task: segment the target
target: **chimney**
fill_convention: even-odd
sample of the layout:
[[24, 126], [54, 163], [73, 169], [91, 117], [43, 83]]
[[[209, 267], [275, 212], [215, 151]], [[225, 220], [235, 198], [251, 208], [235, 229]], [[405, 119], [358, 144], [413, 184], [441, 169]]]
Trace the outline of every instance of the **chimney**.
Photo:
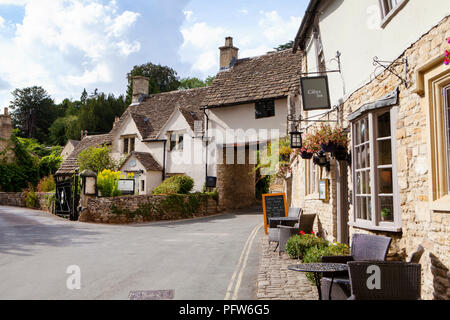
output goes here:
[[225, 40], [225, 46], [219, 48], [220, 52], [220, 70], [225, 70], [230, 68], [234, 65], [238, 58], [238, 53], [239, 49], [233, 46], [233, 38], [231, 37], [226, 37]]
[[7, 116], [8, 114], [8, 107], [5, 107], [4, 110], [4, 115]]
[[138, 100], [144, 95], [148, 95], [149, 91], [149, 78], [142, 76], [134, 76], [132, 79], [133, 83], [132, 104], [137, 104], [141, 101]]
[[113, 128], [114, 128], [120, 119], [120, 118], [116, 116], [113, 124]]

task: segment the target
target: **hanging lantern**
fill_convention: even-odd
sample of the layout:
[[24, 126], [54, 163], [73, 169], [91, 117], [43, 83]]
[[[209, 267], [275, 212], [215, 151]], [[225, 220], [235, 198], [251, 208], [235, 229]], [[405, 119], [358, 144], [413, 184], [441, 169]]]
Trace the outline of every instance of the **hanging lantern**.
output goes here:
[[302, 133], [297, 131], [293, 132], [290, 132], [290, 139], [291, 149], [301, 149], [302, 147]]

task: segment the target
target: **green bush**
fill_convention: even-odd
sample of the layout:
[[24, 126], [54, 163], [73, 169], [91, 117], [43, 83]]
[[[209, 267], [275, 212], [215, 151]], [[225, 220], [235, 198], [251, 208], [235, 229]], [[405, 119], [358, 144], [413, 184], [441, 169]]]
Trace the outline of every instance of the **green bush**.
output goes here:
[[50, 175], [50, 176], [42, 178], [39, 182], [37, 187], [37, 191], [40, 192], [51, 192], [56, 190], [56, 184], [52, 175]]
[[97, 173], [101, 172], [106, 169], [111, 170], [115, 170], [118, 166], [117, 162], [110, 156], [110, 147], [91, 147], [84, 150], [78, 155], [77, 162], [79, 166], [79, 171], [81, 172], [85, 170], [91, 170]]
[[[321, 262], [322, 255], [323, 256], [349, 255], [350, 251], [348, 246], [344, 244], [336, 243], [332, 244], [328, 243], [328, 246], [318, 247], [319, 246], [314, 246], [307, 249], [302, 259], [303, 263], [312, 263]], [[311, 283], [315, 284], [313, 273], [306, 273], [306, 276]]]
[[39, 208], [39, 201], [38, 197], [33, 188], [31, 188], [26, 191], [25, 192], [26, 195], [25, 198], [26, 207], [31, 208]]
[[305, 234], [301, 235], [295, 235], [289, 239], [286, 245], [286, 251], [292, 259], [302, 259], [306, 253], [309, 248], [313, 247], [322, 248], [328, 246], [329, 242], [326, 240], [318, 237], [313, 234]]
[[174, 176], [162, 182], [158, 187], [154, 189], [153, 193], [154, 195], [169, 194], [188, 194], [192, 189], [194, 185], [194, 181], [191, 177], [187, 176]]
[[117, 172], [105, 169], [100, 173], [98, 174], [97, 179], [97, 183], [98, 189], [101, 193], [102, 197], [114, 197], [122, 195], [118, 187], [118, 183], [121, 177], [121, 172], [117, 171]]

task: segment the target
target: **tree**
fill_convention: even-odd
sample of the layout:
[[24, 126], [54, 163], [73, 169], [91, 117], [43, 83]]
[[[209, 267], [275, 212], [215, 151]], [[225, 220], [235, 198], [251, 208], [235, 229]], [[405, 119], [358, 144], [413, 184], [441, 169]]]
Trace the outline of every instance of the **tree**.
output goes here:
[[97, 173], [99, 173], [106, 169], [109, 170], [115, 170], [118, 165], [116, 161], [111, 157], [109, 147], [91, 147], [84, 150], [79, 154], [77, 161], [79, 166], [79, 171], [81, 172], [85, 170], [91, 170]]
[[207, 86], [211, 86], [213, 81], [215, 78], [215, 76], [209, 76], [205, 79], [205, 83]]
[[278, 46], [279, 47], [274, 48], [278, 53], [278, 51], [282, 51], [284, 50], [293, 48], [294, 41], [290, 41], [286, 43]]
[[58, 145], [62, 146], [66, 144], [68, 140], [72, 139], [73, 140], [79, 140], [80, 136], [81, 128], [78, 116], [70, 115], [65, 117], [61, 117], [55, 120], [49, 129], [49, 142], [53, 145]]
[[48, 134], [48, 129], [53, 121], [58, 117], [59, 110], [55, 106], [53, 99], [49, 95], [42, 87], [35, 86], [22, 89], [15, 89], [12, 93], [14, 100], [10, 102], [10, 107], [13, 111], [11, 115], [13, 127], [20, 129], [20, 136], [31, 138], [35, 138], [42, 142], [46, 141]]
[[149, 92], [150, 94], [166, 92], [177, 90], [180, 86], [180, 82], [178, 77], [176, 71], [171, 68], [166, 66], [156, 65], [149, 62], [149, 63], [134, 67], [127, 75], [128, 85], [127, 90], [126, 101], [128, 106], [131, 102], [132, 98], [133, 88], [132, 78], [135, 76], [144, 76], [150, 78], [149, 85]]
[[206, 85], [206, 83], [199, 79], [195, 77], [191, 78], [187, 77], [188, 78], [182, 78], [180, 81], [180, 85], [179, 89], [190, 89], [194, 88], [205, 87]]

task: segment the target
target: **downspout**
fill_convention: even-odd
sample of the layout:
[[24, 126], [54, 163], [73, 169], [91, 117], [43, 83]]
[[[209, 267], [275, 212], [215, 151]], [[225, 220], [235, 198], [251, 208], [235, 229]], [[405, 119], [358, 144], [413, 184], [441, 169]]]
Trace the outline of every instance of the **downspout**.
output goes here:
[[163, 143], [164, 147], [163, 145], [163, 164], [162, 177], [162, 181], [165, 181], [166, 173], [166, 148], [167, 140], [164, 140]]
[[206, 112], [207, 107], [203, 107], [205, 108], [202, 108], [204, 114], [206, 118], [206, 129], [202, 137], [202, 140], [204, 140], [205, 134], [206, 131], [207, 140], [206, 138], [205, 155], [205, 185], [206, 185], [208, 174], [208, 148], [209, 142], [208, 138], [209, 122], [209, 117]]

